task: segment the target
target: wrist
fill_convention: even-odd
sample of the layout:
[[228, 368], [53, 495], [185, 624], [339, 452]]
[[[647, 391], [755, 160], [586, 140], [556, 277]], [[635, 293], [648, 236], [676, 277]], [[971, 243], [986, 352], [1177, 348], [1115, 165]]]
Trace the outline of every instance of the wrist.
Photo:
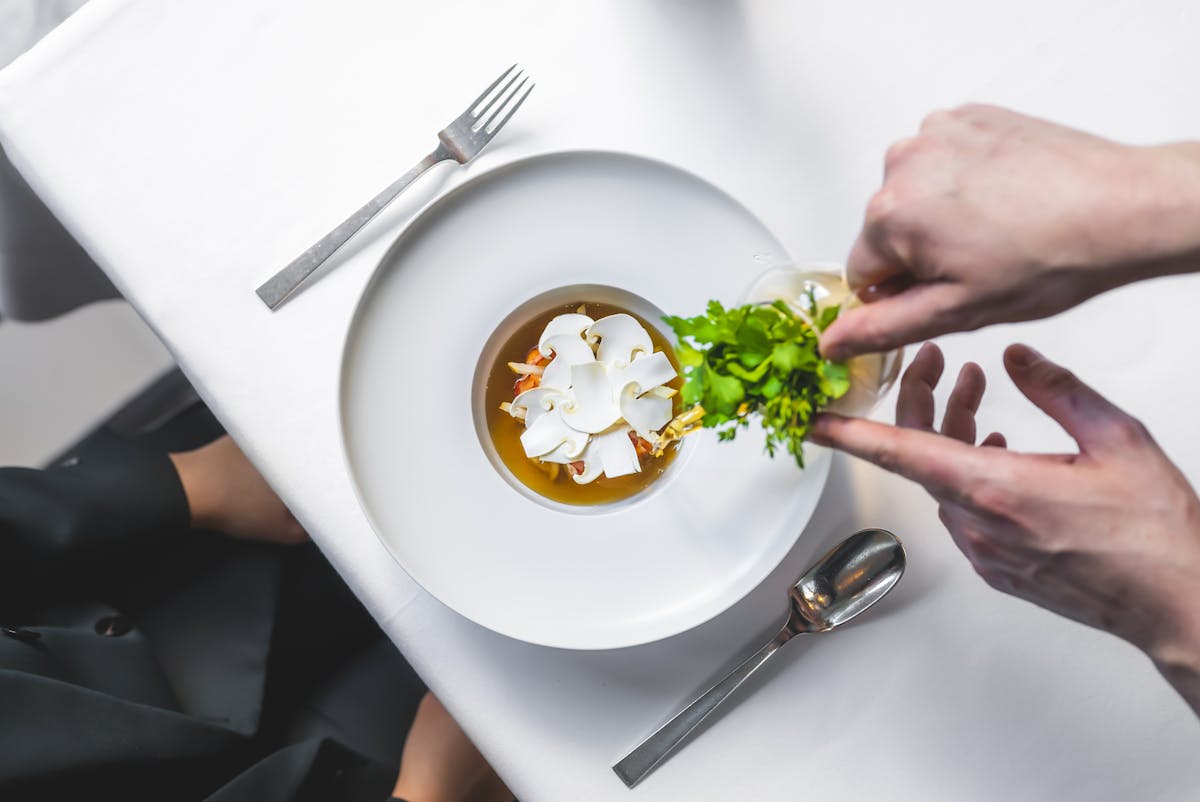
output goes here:
[[1111, 191], [1098, 193], [1102, 200], [1090, 213], [1085, 238], [1090, 247], [1089, 261], [1096, 269], [1102, 291], [1143, 279], [1193, 271], [1200, 268], [1200, 142], [1184, 142], [1145, 147], [1120, 146], [1124, 152], [1122, 158], [1112, 160], [1111, 173], [1105, 177]]
[[194, 451], [169, 454], [184, 491], [189, 511], [190, 527], [201, 529], [218, 529], [216, 512], [220, 508], [219, 497], [219, 484], [214, 478], [206, 463], [202, 448]]
[[[1197, 603], [1195, 589], [1200, 586], [1200, 562], [1177, 553], [1177, 564], [1169, 574], [1159, 576], [1156, 583], [1161, 603], [1151, 619], [1158, 625], [1143, 628], [1148, 635], [1144, 642], [1129, 638], [1145, 651], [1159, 671], [1200, 716], [1200, 607]], [[1193, 530], [1194, 535], [1200, 538], [1200, 531]], [[1200, 556], [1192, 553], [1192, 558]]]

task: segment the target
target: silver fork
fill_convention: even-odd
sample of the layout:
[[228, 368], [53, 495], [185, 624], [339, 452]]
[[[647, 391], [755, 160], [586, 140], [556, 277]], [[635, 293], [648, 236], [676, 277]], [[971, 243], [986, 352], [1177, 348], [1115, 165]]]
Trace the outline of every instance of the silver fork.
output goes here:
[[497, 79], [459, 116], [438, 133], [439, 144], [435, 150], [263, 284], [256, 291], [261, 300], [272, 310], [276, 309], [298, 288], [301, 283], [417, 178], [437, 163], [450, 160], [465, 164], [477, 155], [509, 120], [535, 87], [528, 74], [515, 63]]

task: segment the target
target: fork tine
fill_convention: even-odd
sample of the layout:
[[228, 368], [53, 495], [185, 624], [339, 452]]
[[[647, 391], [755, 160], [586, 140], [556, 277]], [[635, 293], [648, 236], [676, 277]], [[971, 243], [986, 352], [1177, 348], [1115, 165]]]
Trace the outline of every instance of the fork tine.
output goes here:
[[[483, 130], [490, 122], [496, 118], [529, 80], [529, 76], [522, 70], [500, 90], [488, 104], [488, 108], [484, 109], [476, 119], [473, 130], [477, 132]], [[520, 83], [516, 82], [516, 78], [521, 78]]]
[[[497, 101], [523, 72], [517, 64], [513, 65], [491, 84], [469, 108], [469, 113], [472, 118], [477, 119], [487, 112], [490, 107]], [[503, 81], [503, 86], [493, 94], [493, 92]], [[488, 103], [483, 104], [486, 98]]]
[[[531, 82], [522, 94], [521, 90], [528, 80], [528, 75], [510, 96], [506, 112], [500, 118], [500, 114], [504, 109], [499, 109], [481, 129], [489, 136], [493, 135], [501, 129], [513, 115], [531, 93], [535, 85]], [[515, 103], [511, 101], [515, 98]]]

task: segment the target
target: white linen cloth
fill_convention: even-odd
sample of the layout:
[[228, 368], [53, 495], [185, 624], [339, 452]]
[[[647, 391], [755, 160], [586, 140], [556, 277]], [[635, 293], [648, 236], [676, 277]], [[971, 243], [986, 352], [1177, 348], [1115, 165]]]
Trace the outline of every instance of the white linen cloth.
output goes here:
[[[462, 620], [422, 592], [389, 558], [358, 509], [339, 452], [336, 403], [338, 356], [354, 302], [382, 253], [411, 215], [437, 194], [498, 163], [541, 151], [577, 147], [624, 149], [669, 160], [714, 182], [754, 208], [797, 257], [841, 258], [851, 243], [889, 142], [913, 131], [926, 111], [971, 99], [998, 102], [1129, 141], [1200, 137], [1198, 8], [1185, 0], [979, 4], [934, 0], [809, 3], [643, 0], [499, 3], [284, 0], [95, 0], [0, 75], [0, 138], [18, 168], [167, 343], [198, 389], [365, 603], [525, 802], [833, 799], [960, 800], [1193, 800], [1200, 785], [1200, 726], [1145, 658], [1126, 644], [989, 590], [956, 552], [919, 488], [839, 457], [824, 502], [795, 551], [761, 588], [710, 624], [660, 644], [606, 653], [564, 652], [516, 643]], [[1200, 479], [1197, 277], [1159, 281], [1120, 291], [1050, 321], [943, 339], [950, 364], [977, 358], [993, 380], [980, 426], [1005, 430], [1016, 449], [1068, 448], [1068, 439], [1010, 388], [999, 365], [1002, 345], [1018, 336], [1066, 363], [1145, 421], [1193, 481]], [[911, 568], [893, 597], [844, 633], [798, 643], [691, 744], [631, 793], [608, 768], [706, 680], [774, 627], [797, 570], [834, 541], [864, 525], [884, 526], [905, 537]], [[337, 268], [275, 315], [263, 308], [253, 288], [432, 148], [434, 134], [501, 69], [519, 58], [537, 76], [538, 88], [510, 126], [472, 167], [425, 177], [353, 242]]]

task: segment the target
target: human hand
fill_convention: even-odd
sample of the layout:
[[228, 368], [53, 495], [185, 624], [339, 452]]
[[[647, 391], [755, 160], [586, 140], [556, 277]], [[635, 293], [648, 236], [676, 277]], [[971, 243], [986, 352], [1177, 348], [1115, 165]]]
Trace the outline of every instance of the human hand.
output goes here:
[[229, 436], [225, 435], [198, 450], [169, 455], [175, 466], [187, 498], [193, 527], [218, 531], [237, 538], [289, 545], [307, 541], [308, 536], [286, 507]]
[[822, 353], [833, 360], [891, 348], [948, 333], [1053, 315], [1106, 290], [1142, 278], [1197, 268], [1200, 258], [1200, 143], [1134, 148], [992, 106], [970, 105], [928, 115], [917, 136], [896, 142], [886, 154], [884, 183], [868, 204], [863, 228], [847, 259], [847, 278], [852, 288], [869, 304], [844, 314], [822, 335]]
[[392, 795], [410, 802], [512, 802], [513, 796], [448, 712], [431, 693], [427, 693], [421, 703], [403, 750], [400, 774]]
[[1005, 354], [1005, 367], [1021, 393], [1066, 429], [1079, 445], [1078, 454], [1024, 454], [1008, 451], [1002, 435], [991, 434], [977, 447], [975, 415], [986, 386], [981, 368], [971, 362], [965, 365], [949, 398], [940, 433], [934, 431], [934, 392], [943, 370], [943, 357], [935, 345], [926, 344], [902, 377], [897, 409], [897, 427], [831, 415], [818, 417], [810, 439], [858, 456], [922, 484], [939, 503], [939, 514], [957, 546], [989, 585], [1070, 618], [1120, 636], [1147, 652], [1164, 674], [1200, 714], [1200, 500], [1179, 470], [1170, 462], [1142, 425], [1068, 372], [1024, 345], [1009, 346]]

